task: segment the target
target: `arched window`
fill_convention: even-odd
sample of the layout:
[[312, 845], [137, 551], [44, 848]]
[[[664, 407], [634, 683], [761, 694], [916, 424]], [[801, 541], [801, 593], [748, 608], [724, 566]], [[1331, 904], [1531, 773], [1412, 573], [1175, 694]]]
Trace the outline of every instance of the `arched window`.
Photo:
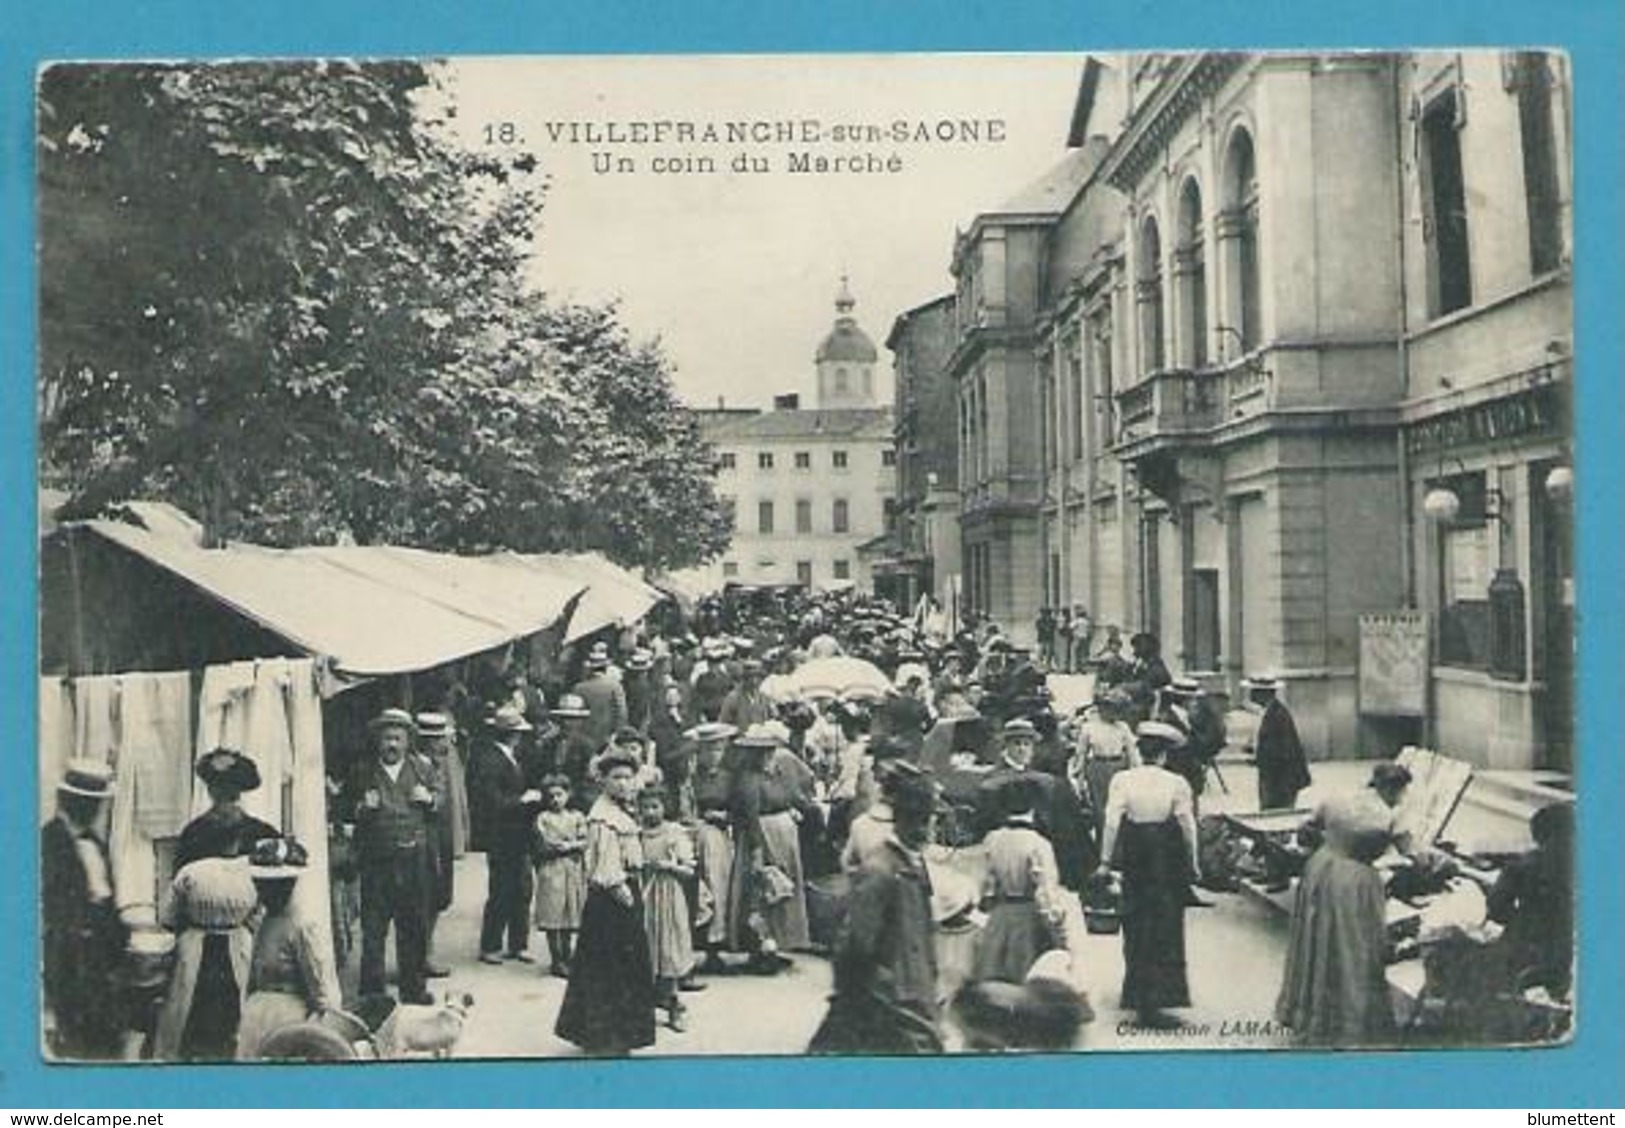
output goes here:
[[1207, 366], [1209, 337], [1201, 192], [1195, 179], [1186, 179], [1180, 194], [1174, 270], [1178, 295], [1182, 361], [1191, 368]]
[[1254, 149], [1250, 134], [1239, 128], [1232, 136], [1226, 152], [1223, 202], [1225, 207], [1222, 233], [1229, 270], [1229, 291], [1227, 305], [1227, 323], [1239, 333], [1243, 350], [1251, 351], [1262, 341], [1259, 227], [1259, 197]]
[[1148, 216], [1141, 225], [1137, 262], [1137, 296], [1139, 315], [1142, 374], [1158, 371], [1165, 367], [1161, 243], [1155, 218]]

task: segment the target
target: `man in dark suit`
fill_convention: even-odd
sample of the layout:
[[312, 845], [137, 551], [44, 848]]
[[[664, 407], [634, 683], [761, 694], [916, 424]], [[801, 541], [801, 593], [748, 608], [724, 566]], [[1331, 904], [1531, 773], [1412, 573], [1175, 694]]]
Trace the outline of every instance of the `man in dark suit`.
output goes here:
[[476, 749], [470, 763], [471, 848], [486, 852], [488, 869], [488, 894], [482, 918], [479, 959], [486, 964], [498, 964], [505, 958], [528, 963], [535, 962], [527, 953], [533, 885], [529, 852], [533, 819], [543, 799], [518, 748], [523, 734], [533, 729], [516, 708], [509, 706], [497, 710], [490, 723], [491, 738]]
[[586, 675], [572, 688], [572, 693], [584, 701], [591, 715], [586, 726], [589, 734], [596, 747], [601, 749], [616, 731], [628, 724], [629, 713], [626, 695], [620, 682], [610, 674], [610, 658], [607, 646], [599, 642], [593, 646], [585, 662]]
[[1255, 752], [1261, 810], [1293, 809], [1299, 792], [1310, 785], [1311, 779], [1304, 750], [1291, 713], [1279, 697], [1280, 682], [1272, 676], [1248, 678], [1244, 684], [1254, 705], [1261, 709], [1262, 713], [1255, 739]]
[[95, 833], [104, 804], [111, 794], [111, 773], [104, 764], [78, 760], [70, 762], [58, 788], [59, 814], [41, 830], [43, 944], [42, 949], [45, 1004], [54, 1020], [54, 1035], [48, 1047], [53, 1056], [70, 1060], [113, 1060], [123, 1057], [124, 1015], [120, 1004], [119, 975], [129, 937], [116, 909], [107, 845]]
[[435, 840], [435, 798], [432, 781], [416, 756], [408, 754], [416, 729], [411, 715], [400, 709], [386, 709], [369, 724], [376, 746], [376, 757], [360, 769], [352, 782], [349, 805], [355, 826], [354, 838], [360, 873], [362, 948], [359, 989], [363, 995], [384, 993], [385, 946], [392, 923], [394, 927], [401, 1002], [426, 1005], [434, 1001], [425, 988], [427, 924], [432, 911], [431, 851]]

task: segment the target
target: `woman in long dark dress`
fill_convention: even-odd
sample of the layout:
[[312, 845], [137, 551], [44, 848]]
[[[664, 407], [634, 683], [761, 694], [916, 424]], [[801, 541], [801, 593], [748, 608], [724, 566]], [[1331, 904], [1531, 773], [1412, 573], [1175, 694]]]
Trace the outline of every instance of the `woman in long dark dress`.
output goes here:
[[640, 765], [635, 756], [613, 745], [594, 764], [603, 790], [588, 814], [586, 858], [588, 890], [567, 990], [555, 1025], [556, 1034], [593, 1055], [621, 1055], [655, 1042], [656, 1003], [652, 963], [643, 918], [641, 873], [644, 859], [635, 815], [636, 777]]
[[246, 813], [240, 796], [261, 786], [261, 776], [252, 758], [230, 748], [216, 748], [198, 760], [195, 771], [212, 801], [209, 809], [184, 826], [176, 847], [175, 898], [171, 908], [177, 933], [176, 961], [168, 999], [160, 1013], [155, 1054], [163, 1060], [212, 1061], [234, 1059], [253, 940], [249, 917], [257, 902], [245, 865], [239, 868], [196, 864], [247, 858], [260, 841], [280, 837], [278, 829]]
[[1168, 751], [1183, 742], [1183, 734], [1174, 726], [1155, 721], [1143, 723], [1136, 729], [1142, 766], [1119, 772], [1110, 783], [1102, 847], [1102, 871], [1114, 862], [1122, 873], [1125, 971], [1120, 1006], [1138, 1014], [1143, 1025], [1162, 1026], [1178, 1024], [1162, 1011], [1191, 1005], [1185, 958], [1184, 911], [1189, 900], [1191, 883], [1199, 872], [1193, 797], [1188, 782], [1163, 766]]

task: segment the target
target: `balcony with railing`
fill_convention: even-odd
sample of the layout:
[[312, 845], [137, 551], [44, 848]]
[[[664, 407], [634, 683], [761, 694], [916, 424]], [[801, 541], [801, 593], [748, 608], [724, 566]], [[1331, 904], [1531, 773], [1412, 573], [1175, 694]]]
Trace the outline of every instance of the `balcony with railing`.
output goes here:
[[1214, 431], [1225, 424], [1269, 411], [1274, 397], [1274, 375], [1255, 353], [1213, 368], [1160, 370], [1116, 395], [1117, 429], [1114, 450], [1119, 456], [1131, 457]]
[[1174, 438], [1208, 430], [1222, 422], [1225, 385], [1222, 373], [1213, 370], [1170, 369], [1153, 372], [1138, 384], [1117, 394], [1118, 427], [1117, 446], [1125, 446], [1156, 438]]

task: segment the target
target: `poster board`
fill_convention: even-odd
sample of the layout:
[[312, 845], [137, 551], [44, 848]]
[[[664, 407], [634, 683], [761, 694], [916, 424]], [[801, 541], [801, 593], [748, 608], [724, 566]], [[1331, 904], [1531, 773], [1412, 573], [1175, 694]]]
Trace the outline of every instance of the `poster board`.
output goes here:
[[1471, 764], [1422, 748], [1407, 745], [1396, 758], [1396, 762], [1411, 772], [1412, 781], [1395, 815], [1396, 834], [1409, 836], [1415, 847], [1432, 846], [1443, 832], [1471, 781], [1473, 770]]
[[1423, 717], [1426, 711], [1430, 650], [1428, 618], [1424, 613], [1408, 611], [1361, 615], [1359, 619], [1359, 709], [1363, 715], [1399, 717]]

